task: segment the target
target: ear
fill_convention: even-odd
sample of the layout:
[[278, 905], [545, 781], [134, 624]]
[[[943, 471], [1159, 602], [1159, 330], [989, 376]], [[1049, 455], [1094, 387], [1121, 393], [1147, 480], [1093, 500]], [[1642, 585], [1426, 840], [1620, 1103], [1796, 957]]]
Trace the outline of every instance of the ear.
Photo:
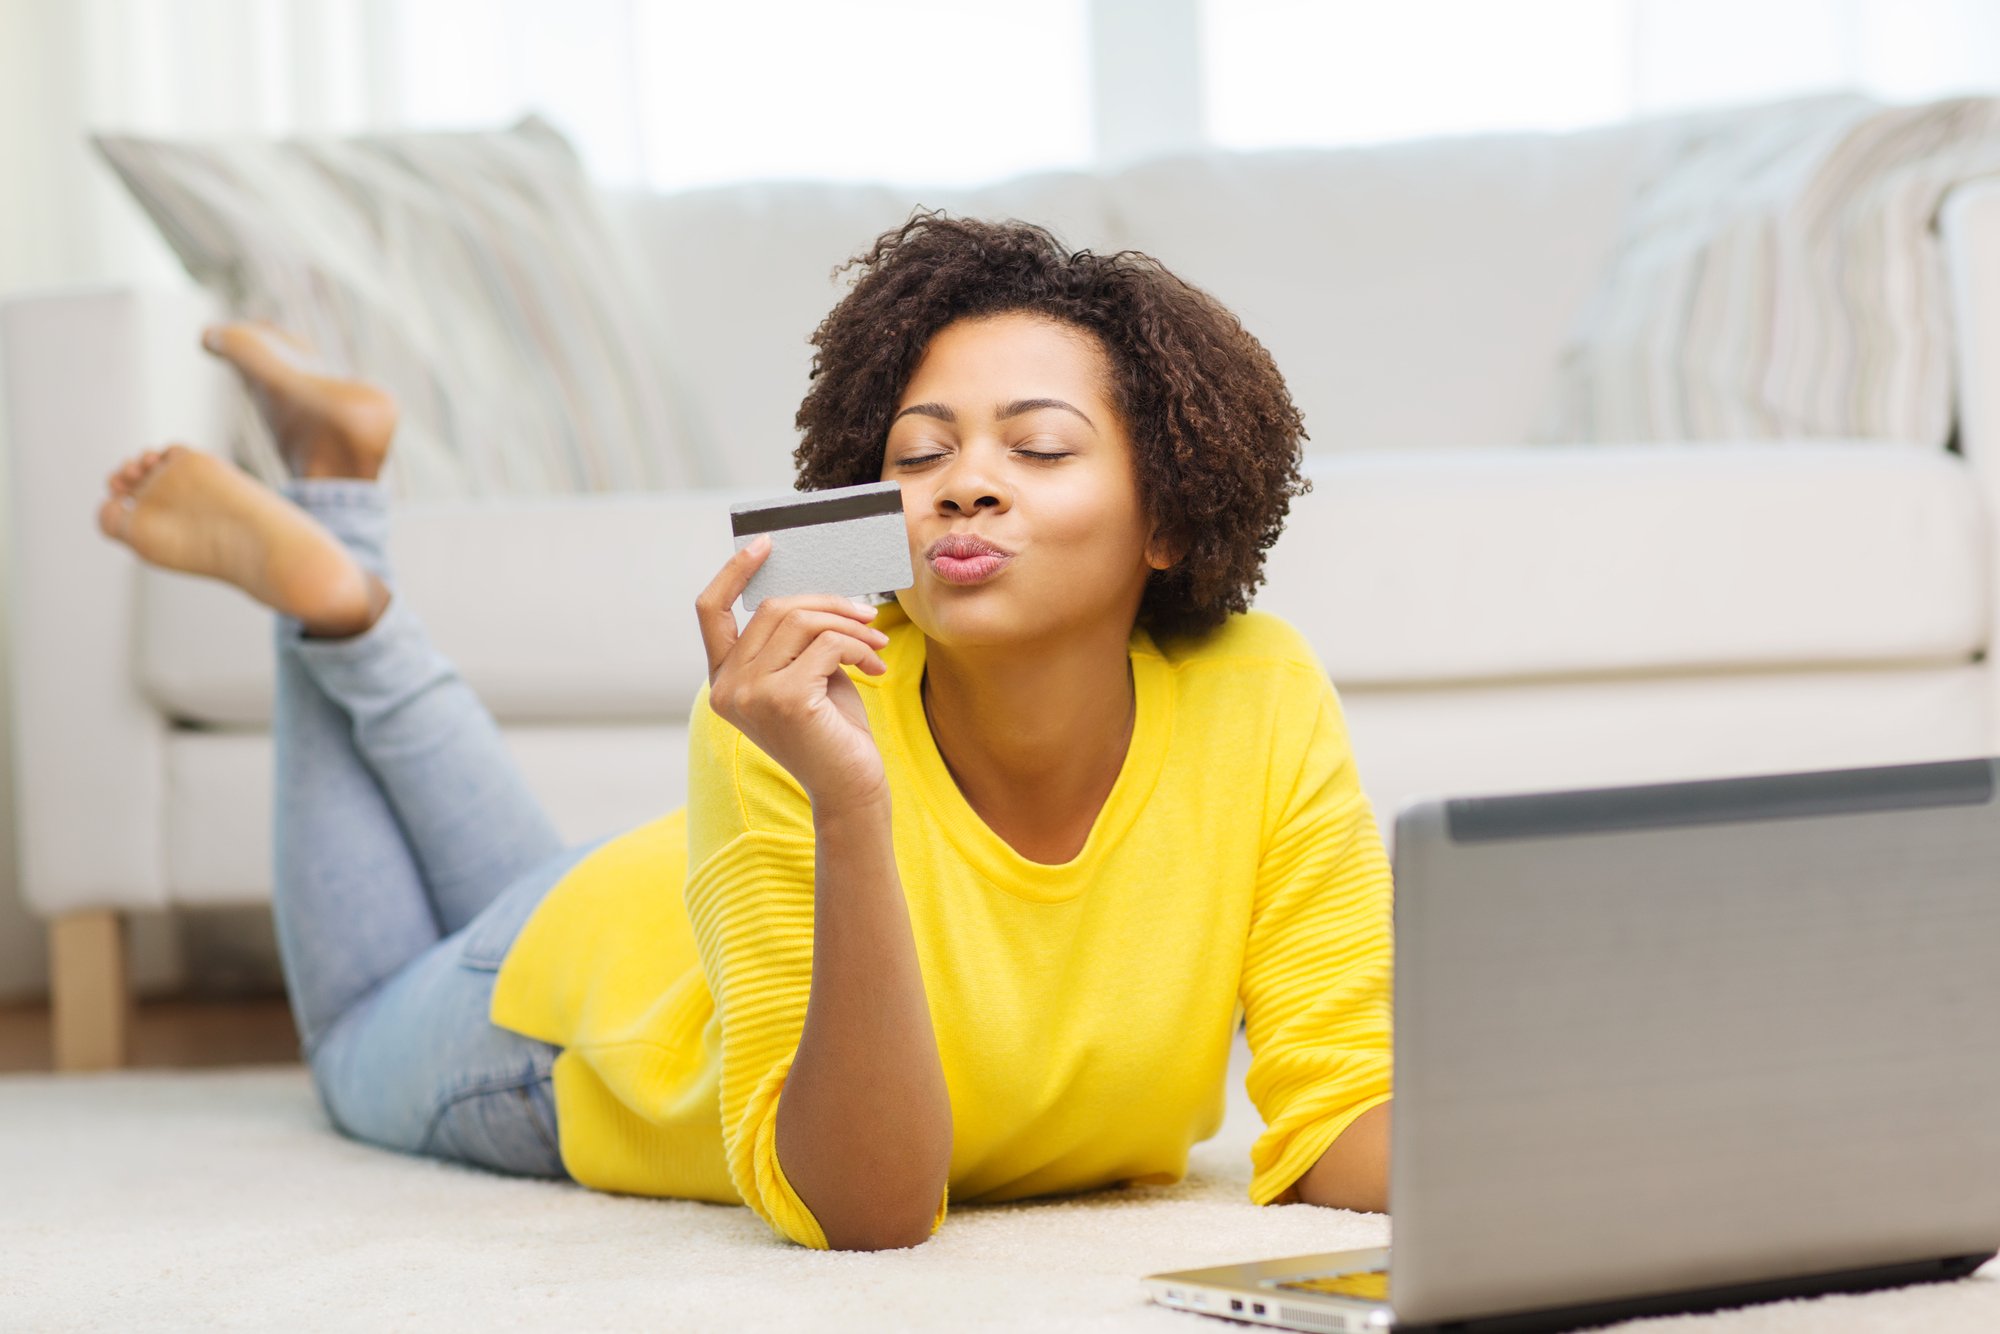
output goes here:
[[1176, 565], [1185, 557], [1188, 543], [1180, 538], [1164, 536], [1156, 527], [1146, 546], [1145, 556], [1148, 564], [1156, 570], [1166, 570]]

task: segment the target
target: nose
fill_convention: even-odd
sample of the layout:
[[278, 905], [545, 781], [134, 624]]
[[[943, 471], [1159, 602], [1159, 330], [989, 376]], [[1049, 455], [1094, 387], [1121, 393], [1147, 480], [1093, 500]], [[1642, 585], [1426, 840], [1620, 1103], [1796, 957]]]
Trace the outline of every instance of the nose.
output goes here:
[[968, 448], [960, 451], [943, 465], [946, 470], [934, 493], [934, 504], [943, 512], [955, 514], [973, 513], [982, 508], [1007, 509], [1012, 499], [1005, 489], [989, 471], [979, 452]]

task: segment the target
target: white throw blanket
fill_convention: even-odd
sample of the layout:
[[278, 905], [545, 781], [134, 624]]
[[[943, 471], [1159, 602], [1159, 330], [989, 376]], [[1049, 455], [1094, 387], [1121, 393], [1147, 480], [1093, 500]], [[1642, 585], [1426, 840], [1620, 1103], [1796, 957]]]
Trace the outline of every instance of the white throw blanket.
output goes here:
[[1571, 337], [1535, 437], [1544, 442], [1880, 438], [1944, 447], [1953, 419], [1950, 310], [1935, 216], [1952, 187], [2000, 173], [2000, 98], [1959, 98], [1912, 106], [1887, 106], [1856, 95], [1838, 94], [1660, 122], [1654, 131], [1660, 156], [1634, 201], [1607, 273]]

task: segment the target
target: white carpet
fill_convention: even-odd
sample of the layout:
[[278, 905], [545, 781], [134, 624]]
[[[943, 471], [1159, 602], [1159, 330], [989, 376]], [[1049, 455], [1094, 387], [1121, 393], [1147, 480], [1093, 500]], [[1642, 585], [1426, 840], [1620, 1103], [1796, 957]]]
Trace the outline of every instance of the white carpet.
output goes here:
[[[1138, 1276], [1167, 1269], [1384, 1243], [1388, 1219], [1303, 1205], [1258, 1208], [1247, 1203], [1248, 1151], [1259, 1122], [1241, 1087], [1246, 1054], [1239, 1034], [1226, 1127], [1193, 1153], [1189, 1176], [1178, 1184], [998, 1206], [955, 1206], [939, 1234], [917, 1249], [875, 1253], [813, 1252], [781, 1242], [746, 1208], [606, 1195], [565, 1183], [526, 1181], [372, 1148], [339, 1137], [325, 1123], [302, 1067], [67, 1076], [0, 1076], [0, 1328], [11, 1330], [246, 1328], [797, 1330], [967, 1329], [1223, 1331], [1245, 1327], [1148, 1304]], [[1963, 1282], [1625, 1323], [1618, 1330], [1821, 1334], [1856, 1331], [1986, 1334], [2000, 1329], [2000, 1261]]]

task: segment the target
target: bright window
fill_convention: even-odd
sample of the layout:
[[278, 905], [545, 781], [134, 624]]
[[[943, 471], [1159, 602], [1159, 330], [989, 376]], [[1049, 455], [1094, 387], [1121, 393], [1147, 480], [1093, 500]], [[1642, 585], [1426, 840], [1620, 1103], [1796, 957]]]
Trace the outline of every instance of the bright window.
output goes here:
[[2000, 90], [2000, 5], [1990, 0], [1394, 0], [1201, 0], [1204, 127], [1210, 143], [1233, 148], [1346, 144], [1444, 134], [1564, 129], [1728, 104], [1758, 102], [1836, 89], [1856, 89], [1892, 102]]
[[1621, 119], [1630, 102], [1629, 19], [1624, 5], [1608, 0], [1507, 0], [1503, 3], [1468, 3], [1464, 0], [1398, 0], [1393, 5], [1357, 0], [1209, 0], [1202, 7], [1206, 131], [1211, 143], [1232, 148], [1345, 144], [1475, 130], [1562, 129]]
[[645, 179], [658, 188], [681, 188], [750, 178], [809, 177], [881, 180], [901, 184], [968, 185], [1030, 170], [1088, 166], [1092, 155], [1086, 0], [1008, 0], [1004, 6], [919, 0], [846, 0], [842, 3], [689, 4], [666, 0], [639, 0], [636, 41]]

